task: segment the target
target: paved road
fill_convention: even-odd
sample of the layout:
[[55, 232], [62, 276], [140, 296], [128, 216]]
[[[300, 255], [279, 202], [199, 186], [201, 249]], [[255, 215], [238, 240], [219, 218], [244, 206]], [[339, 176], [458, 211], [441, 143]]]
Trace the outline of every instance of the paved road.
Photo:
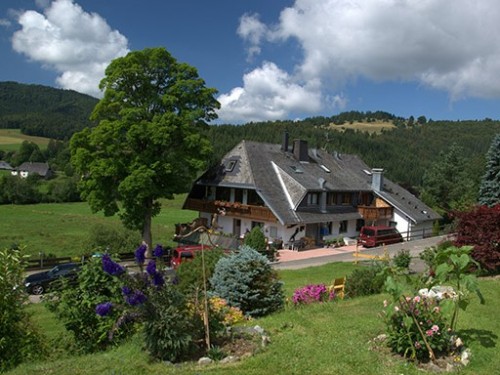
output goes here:
[[[434, 246], [440, 242], [449, 238], [448, 234], [443, 236], [439, 236], [395, 244], [386, 246], [388, 252], [391, 257], [393, 256], [403, 249], [409, 250], [412, 257], [413, 268], [417, 270], [423, 269], [424, 265], [418, 258], [418, 255], [426, 248]], [[352, 262], [356, 260], [362, 261], [366, 259], [355, 257], [353, 252], [346, 252], [348, 253], [335, 254], [324, 256], [291, 261], [274, 263], [273, 266], [276, 269], [297, 269], [321, 265], [333, 262]], [[360, 248], [361, 252], [365, 254], [383, 256], [385, 249], [383, 246], [369, 249]]]

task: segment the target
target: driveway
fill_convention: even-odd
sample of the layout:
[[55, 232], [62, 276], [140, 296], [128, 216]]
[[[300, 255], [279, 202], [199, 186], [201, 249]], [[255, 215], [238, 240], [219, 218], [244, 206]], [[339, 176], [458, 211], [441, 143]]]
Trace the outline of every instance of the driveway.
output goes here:
[[[338, 248], [325, 248], [299, 251], [285, 250], [279, 250], [279, 261], [272, 264], [274, 269], [297, 269], [321, 265], [333, 262], [350, 262], [366, 260], [367, 258], [355, 257], [356, 246], [346, 246]], [[416, 270], [423, 269], [423, 264], [417, 256], [424, 250], [450, 238], [448, 235], [439, 236], [416, 240], [395, 244], [367, 249], [358, 246], [358, 251], [363, 254], [383, 256], [386, 250], [391, 258], [403, 249], [409, 250], [412, 257], [412, 264]]]

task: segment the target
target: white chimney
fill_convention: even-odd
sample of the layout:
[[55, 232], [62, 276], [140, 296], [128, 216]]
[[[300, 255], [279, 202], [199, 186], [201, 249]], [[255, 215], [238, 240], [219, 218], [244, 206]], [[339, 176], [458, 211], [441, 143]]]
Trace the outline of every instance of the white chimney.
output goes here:
[[373, 168], [371, 172], [372, 172], [372, 182], [371, 186], [374, 191], [378, 192], [383, 190], [383, 175], [384, 169], [380, 168]]

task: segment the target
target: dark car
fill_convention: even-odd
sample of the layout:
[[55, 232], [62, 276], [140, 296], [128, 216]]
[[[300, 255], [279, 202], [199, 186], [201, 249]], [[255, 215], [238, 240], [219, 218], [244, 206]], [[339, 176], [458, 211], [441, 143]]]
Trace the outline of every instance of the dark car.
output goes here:
[[391, 244], [403, 242], [403, 238], [401, 234], [394, 227], [382, 226], [363, 226], [360, 232], [359, 241], [364, 247], [372, 247]]
[[30, 275], [25, 278], [25, 285], [26, 291], [30, 294], [36, 295], [40, 295], [47, 291], [52, 283], [61, 278], [64, 278], [72, 280], [76, 279], [77, 273], [81, 268], [81, 264], [77, 263], [67, 263], [58, 265], [47, 271], [36, 273]]

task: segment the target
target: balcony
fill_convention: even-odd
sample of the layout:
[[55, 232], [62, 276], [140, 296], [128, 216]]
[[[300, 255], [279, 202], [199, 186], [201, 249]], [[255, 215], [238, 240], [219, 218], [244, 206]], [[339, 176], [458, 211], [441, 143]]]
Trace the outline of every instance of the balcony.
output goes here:
[[233, 217], [250, 219], [256, 221], [260, 221], [275, 222], [277, 219], [269, 208], [262, 206], [248, 205], [237, 202], [219, 201], [210, 201], [199, 199], [188, 198], [185, 203], [184, 208], [201, 212], [216, 213], [218, 209], [224, 209], [227, 215]]
[[358, 206], [358, 211], [364, 220], [371, 221], [375, 221], [381, 219], [386, 219], [390, 220], [393, 216], [393, 207], [386, 207], [364, 206]]

